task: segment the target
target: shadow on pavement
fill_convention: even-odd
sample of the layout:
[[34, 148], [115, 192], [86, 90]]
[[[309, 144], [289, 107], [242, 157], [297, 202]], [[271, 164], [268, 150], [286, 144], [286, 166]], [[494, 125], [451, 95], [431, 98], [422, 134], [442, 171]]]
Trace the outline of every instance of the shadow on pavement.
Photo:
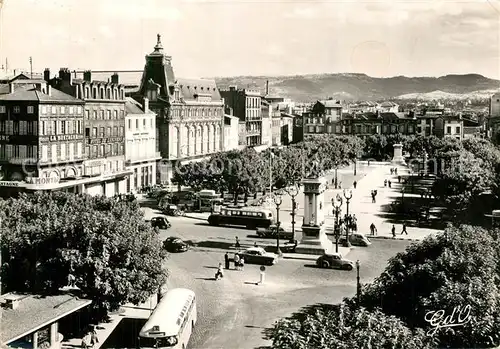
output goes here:
[[230, 242], [210, 241], [202, 241], [198, 242], [194, 241], [187, 241], [185, 242], [191, 245], [191, 246], [209, 248], [224, 249], [230, 250], [228, 249], [234, 249], [234, 243]]
[[130, 318], [123, 318], [115, 329], [111, 334], [105, 341], [101, 346], [101, 348], [136, 348], [138, 344], [137, 341], [138, 335], [142, 327], [148, 319]]
[[204, 268], [211, 269], [218, 269], [218, 267], [214, 266], [204, 266]]
[[309, 268], [313, 268], [320, 269], [320, 267], [319, 267], [315, 264], [305, 264], [304, 267]]
[[194, 278], [197, 280], [212, 281], [216, 281], [215, 277], [206, 278], [202, 278], [203, 277], [199, 278]]

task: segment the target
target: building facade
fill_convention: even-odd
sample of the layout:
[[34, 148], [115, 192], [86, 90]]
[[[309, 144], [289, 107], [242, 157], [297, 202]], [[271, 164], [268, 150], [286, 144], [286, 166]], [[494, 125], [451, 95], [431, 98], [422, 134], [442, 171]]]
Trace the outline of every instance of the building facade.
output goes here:
[[239, 137], [238, 133], [239, 123], [239, 119], [233, 116], [229, 115], [225, 115], [224, 136], [224, 142], [223, 151], [235, 150], [240, 148], [239, 143]]
[[156, 151], [156, 114], [149, 110], [149, 100], [145, 98], [143, 106], [128, 96], [125, 103], [126, 114], [125, 117], [125, 160], [126, 166], [134, 173], [127, 179], [127, 192], [137, 192], [144, 187], [155, 185], [157, 177], [157, 170], [156, 165], [157, 161], [161, 159], [160, 153]]
[[261, 94], [259, 90], [245, 89], [239, 89], [235, 86], [230, 86], [228, 90], [221, 90], [220, 93], [224, 101], [226, 107], [232, 109], [233, 115], [239, 118], [240, 121], [245, 122], [246, 126], [246, 146], [257, 146], [262, 145], [263, 119], [261, 109]]
[[342, 125], [341, 121], [342, 113], [342, 106], [339, 101], [329, 100], [325, 101], [317, 101], [314, 105], [311, 110], [302, 114], [303, 120], [303, 127], [304, 137], [320, 134], [342, 134]]
[[84, 177], [96, 178], [95, 183], [88, 183], [85, 188], [85, 192], [92, 195], [102, 195], [110, 197], [119, 194], [126, 193], [126, 181], [131, 172], [125, 167], [125, 97], [124, 86], [119, 84], [117, 74], [112, 75], [110, 82], [92, 80], [90, 71], [85, 71], [83, 79], [73, 79], [70, 70], [62, 67], [59, 72], [59, 76], [49, 80], [50, 72], [46, 68], [45, 77], [52, 86], [78, 99], [83, 99], [85, 103], [84, 118], [84, 130], [85, 146]]
[[204, 158], [222, 150], [224, 131], [224, 103], [214, 80], [204, 79], [176, 79], [172, 63], [172, 58], [164, 53], [160, 35], [158, 35], [157, 42], [153, 52], [146, 56], [146, 63], [142, 77], [139, 91], [133, 98], [141, 104], [146, 97], [149, 101], [149, 107], [156, 115], [156, 151], [160, 153], [162, 158], [157, 165], [157, 183], [169, 184], [176, 166], [190, 161]]
[[0, 95], [0, 191], [3, 196], [10, 196], [16, 192], [23, 191], [61, 189], [79, 193], [84, 191], [83, 184], [75, 180], [83, 174], [84, 149], [83, 127], [84, 123], [83, 116], [84, 101], [73, 97], [55, 89], [42, 80], [25, 80], [22, 84], [13, 82], [9, 84], [9, 93]]

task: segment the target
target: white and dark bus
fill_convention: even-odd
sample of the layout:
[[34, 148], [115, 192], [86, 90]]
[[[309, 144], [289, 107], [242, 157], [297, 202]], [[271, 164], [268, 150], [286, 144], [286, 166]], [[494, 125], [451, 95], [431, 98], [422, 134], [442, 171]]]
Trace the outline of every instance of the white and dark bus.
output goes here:
[[152, 348], [159, 349], [163, 348], [176, 349], [186, 349], [197, 320], [196, 298], [194, 292], [188, 289], [181, 288], [177, 288], [169, 291], [163, 296], [153, 312], [139, 333], [138, 344], [138, 348]]
[[240, 208], [232, 208], [222, 207], [219, 212], [214, 213], [209, 216], [208, 221], [209, 224], [215, 226], [231, 225], [240, 226], [244, 226], [249, 229], [266, 228], [275, 223], [272, 212], [270, 210], [262, 209]]

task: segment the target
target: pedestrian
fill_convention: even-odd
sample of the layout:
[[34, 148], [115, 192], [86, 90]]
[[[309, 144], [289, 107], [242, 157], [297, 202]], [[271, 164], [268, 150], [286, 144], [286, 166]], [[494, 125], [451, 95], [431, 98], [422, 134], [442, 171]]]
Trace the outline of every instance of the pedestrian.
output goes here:
[[84, 349], [87, 349], [91, 347], [92, 336], [91, 335], [90, 331], [88, 331], [84, 336], [82, 339], [81, 347]]
[[396, 230], [394, 224], [392, 226], [392, 230], [391, 228], [393, 238], [397, 237], [396, 236]]
[[370, 166], [370, 160], [368, 160], [368, 166]]
[[95, 326], [92, 326], [90, 334], [91, 336], [91, 342], [90, 342], [92, 347], [99, 342], [96, 331]]
[[402, 176], [398, 175], [398, 183], [401, 183], [401, 177]]
[[357, 219], [355, 215], [355, 213], [352, 217], [352, 227], [354, 232], [357, 232]]
[[238, 254], [236, 252], [233, 258], [235, 270], [239, 270], [239, 266], [240, 258]]
[[226, 270], [230, 269], [229, 256], [228, 252], [226, 252], [224, 256], [225, 264], [225, 269], [228, 269]]
[[218, 265], [217, 271], [215, 275], [215, 279], [216, 281], [220, 279], [221, 278], [223, 278], [223, 272], [222, 263], [219, 263], [219, 267]]
[[338, 186], [340, 190], [341, 188], [342, 190], [342, 182], [339, 182]]
[[371, 223], [370, 227], [371, 235], [375, 235], [375, 234], [377, 231], [376, 227], [375, 227], [374, 223]]
[[397, 168], [394, 168], [394, 174], [397, 175], [398, 173], [397, 172]]
[[375, 194], [373, 190], [371, 193], [372, 199], [372, 203], [375, 203], [376, 202], [375, 198]]
[[357, 183], [357, 181], [354, 181], [353, 184], [354, 189], [356, 189]]
[[394, 170], [393, 169], [392, 167], [390, 170], [391, 175], [393, 175]]
[[384, 182], [384, 187], [387, 187], [387, 179], [385, 179]]
[[258, 247], [257, 242], [254, 242], [254, 247]]
[[388, 187], [391, 188], [391, 182], [392, 181], [388, 180]]
[[236, 239], [235, 248], [239, 249], [240, 248], [240, 244], [238, 236], [236, 236], [235, 239]]
[[406, 224], [403, 224], [403, 228], [401, 234], [402, 236], [404, 232], [407, 236], [408, 234], [408, 233], [406, 229]]
[[243, 271], [244, 269], [244, 265], [245, 261], [243, 255], [240, 259], [240, 270]]

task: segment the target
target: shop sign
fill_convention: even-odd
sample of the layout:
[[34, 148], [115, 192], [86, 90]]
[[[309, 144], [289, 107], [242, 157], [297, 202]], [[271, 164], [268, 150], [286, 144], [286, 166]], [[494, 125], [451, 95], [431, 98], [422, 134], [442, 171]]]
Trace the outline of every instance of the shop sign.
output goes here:
[[60, 182], [60, 177], [27, 177], [25, 180], [27, 183], [37, 185], [56, 184]]
[[17, 187], [21, 186], [22, 183], [21, 182], [13, 181], [0, 181], [0, 186], [9, 187]]

